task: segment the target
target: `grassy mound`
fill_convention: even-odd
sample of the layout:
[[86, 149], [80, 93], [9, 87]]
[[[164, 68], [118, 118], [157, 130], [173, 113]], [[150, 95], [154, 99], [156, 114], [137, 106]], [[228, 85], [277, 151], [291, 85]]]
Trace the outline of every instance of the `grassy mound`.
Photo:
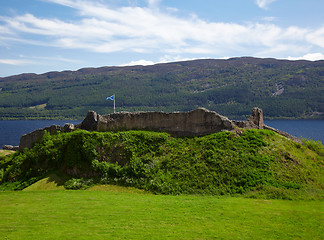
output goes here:
[[49, 190], [64, 190], [64, 186], [63, 186], [65, 181], [61, 178], [55, 174], [50, 174], [49, 176], [42, 179], [27, 187], [22, 190], [25, 191], [33, 191], [42, 190], [40, 191]]
[[0, 176], [2, 189], [22, 189], [28, 186], [54, 171], [70, 176], [69, 180], [65, 181], [64, 187], [68, 189], [84, 189], [97, 184], [110, 184], [134, 187], [160, 194], [211, 194], [215, 195], [232, 194], [243, 194], [248, 197], [295, 199], [323, 198], [324, 188], [324, 147], [320, 142], [306, 141], [304, 145], [296, 143], [268, 130], [245, 130], [238, 136], [231, 132], [221, 132], [202, 137], [182, 138], [173, 138], [169, 134], [143, 131], [131, 131], [114, 133], [106, 132], [90, 132], [79, 130], [71, 133], [51, 135], [46, 134], [41, 142], [35, 145], [32, 149], [0, 158]]

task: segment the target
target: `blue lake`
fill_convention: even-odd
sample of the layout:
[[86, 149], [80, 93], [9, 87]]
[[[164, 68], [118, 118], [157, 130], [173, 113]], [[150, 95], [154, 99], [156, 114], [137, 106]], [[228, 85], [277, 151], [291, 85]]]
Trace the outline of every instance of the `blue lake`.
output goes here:
[[[20, 137], [24, 134], [28, 133], [37, 129], [42, 128], [53, 125], [53, 124], [62, 126], [66, 123], [70, 123], [77, 124], [81, 122], [81, 120], [76, 121], [64, 120], [17, 120], [13, 121], [0, 121], [0, 148], [4, 145], [19, 145]], [[320, 141], [324, 144], [324, 120], [265, 120], [265, 124], [277, 129], [287, 132], [294, 136], [298, 137], [302, 137], [313, 140]]]
[[71, 123], [76, 124], [80, 123], [82, 120], [75, 121], [67, 120], [12, 120], [8, 121], [0, 121], [0, 149], [1, 149], [3, 145], [11, 145], [15, 146], [19, 145], [20, 137], [24, 134], [30, 133], [31, 132], [37, 129], [39, 129], [53, 125], [57, 125], [64, 126], [66, 122], [67, 123]]
[[322, 141], [320, 142], [324, 143], [324, 120], [264, 120], [265, 124], [269, 126], [280, 130], [288, 133], [296, 137], [301, 137], [317, 141]]

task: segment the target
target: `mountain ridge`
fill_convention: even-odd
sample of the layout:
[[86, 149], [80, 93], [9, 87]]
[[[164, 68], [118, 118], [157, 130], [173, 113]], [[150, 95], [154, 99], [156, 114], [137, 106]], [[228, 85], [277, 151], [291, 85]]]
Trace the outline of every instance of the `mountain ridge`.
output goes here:
[[151, 111], [185, 111], [192, 110], [198, 107], [205, 107], [226, 116], [241, 118], [248, 116], [250, 109], [257, 106], [265, 110], [265, 118], [324, 118], [324, 83], [324, 61], [288, 60], [281, 60], [270, 58], [239, 57], [227, 59], [201, 59], [158, 64], [145, 66], [140, 65], [132, 66], [117, 66], [93, 68], [82, 68], [76, 71], [54, 71], [41, 74], [27, 73], [0, 78], [0, 119], [20, 119], [29, 118], [33, 119], [56, 118], [82, 118], [90, 109], [103, 114], [111, 112], [112, 108], [105, 100], [108, 95], [116, 94], [118, 111], [136, 111], [140, 110]]
[[183, 63], [201, 61], [209, 60], [218, 61], [224, 61], [247, 60], [263, 60], [287, 62], [302, 63], [304, 64], [309, 63], [323, 63], [324, 61], [324, 60], [315, 60], [315, 61], [299, 59], [299, 60], [280, 59], [274, 58], [263, 58], [244, 56], [242, 57], [234, 57], [223, 59], [204, 58], [198, 59], [186, 60], [171, 62], [160, 63], [156, 63], [148, 65], [140, 65], [142, 64], [134, 65], [113, 65], [109, 66], [91, 67], [83, 67], [79, 69], [75, 70], [67, 70], [69, 69], [61, 70], [55, 70], [47, 72], [39, 73], [30, 72], [26, 72], [18, 74], [15, 74], [3, 77], [0, 77], [0, 79], [4, 79], [9, 78], [21, 76], [30, 76], [28, 77], [36, 76], [40, 76], [49, 74], [53, 73], [74, 73], [79, 72], [84, 73], [91, 72], [91, 70], [95, 70], [115, 68], [122, 68], [143, 67], [147, 67], [161, 65], [170, 64]]

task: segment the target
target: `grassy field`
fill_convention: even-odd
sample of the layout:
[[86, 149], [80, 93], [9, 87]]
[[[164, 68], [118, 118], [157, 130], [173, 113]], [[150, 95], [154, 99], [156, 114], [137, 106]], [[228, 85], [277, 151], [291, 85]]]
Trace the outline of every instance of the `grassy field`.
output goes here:
[[[102, 133], [89, 133], [82, 131], [45, 137], [44, 141], [30, 150], [7, 156], [0, 156], [0, 190], [0, 239], [120, 239], [269, 239], [324, 239], [323, 159], [324, 155], [324, 146], [313, 141], [297, 144], [271, 132], [251, 130], [243, 133], [239, 136], [227, 132], [196, 138], [183, 138], [175, 139], [163, 133], [140, 132]], [[91, 174], [95, 170], [101, 173], [101, 179], [73, 179], [66, 173], [68, 168]], [[87, 190], [64, 190], [78, 184], [81, 180], [87, 184]], [[150, 190], [157, 193], [168, 193], [174, 195], [156, 195], [133, 187]], [[114, 182], [130, 187], [115, 186]], [[253, 196], [260, 199], [246, 198]]]
[[324, 201], [317, 201], [258, 200], [237, 197], [187, 196], [170, 196], [149, 194], [139, 190], [114, 186], [97, 186], [83, 191], [68, 191], [64, 190], [0, 192], [0, 239], [155, 239], [313, 239], [324, 239]]
[[8, 150], [4, 150], [0, 149], [0, 157], [11, 154], [12, 153], [14, 153], [14, 151]]

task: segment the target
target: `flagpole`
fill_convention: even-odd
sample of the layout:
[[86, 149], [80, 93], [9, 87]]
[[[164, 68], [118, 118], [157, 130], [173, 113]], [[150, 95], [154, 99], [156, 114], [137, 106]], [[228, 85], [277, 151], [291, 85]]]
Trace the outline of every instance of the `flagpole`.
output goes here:
[[116, 112], [116, 108], [115, 99], [115, 94], [111, 96], [106, 98], [106, 100], [112, 100], [114, 103], [114, 114]]
[[113, 101], [114, 99], [114, 114], [115, 112], [115, 94], [112, 96], [114, 96]]

